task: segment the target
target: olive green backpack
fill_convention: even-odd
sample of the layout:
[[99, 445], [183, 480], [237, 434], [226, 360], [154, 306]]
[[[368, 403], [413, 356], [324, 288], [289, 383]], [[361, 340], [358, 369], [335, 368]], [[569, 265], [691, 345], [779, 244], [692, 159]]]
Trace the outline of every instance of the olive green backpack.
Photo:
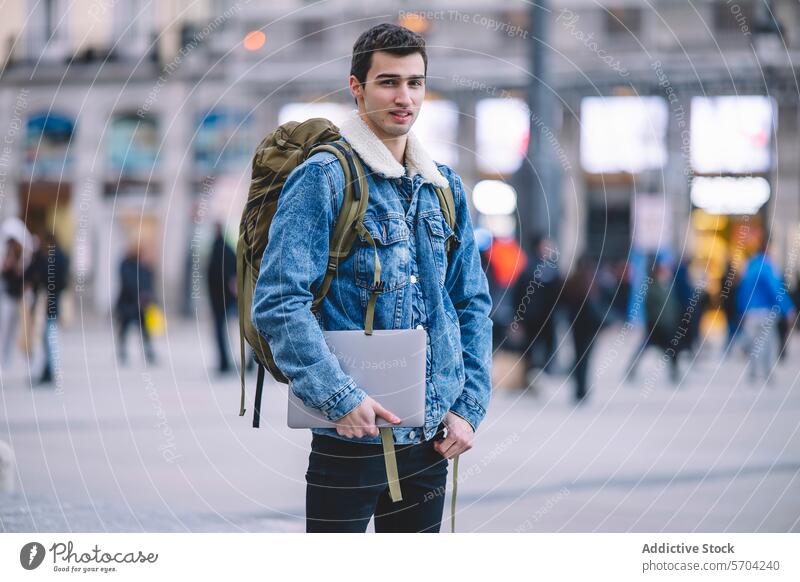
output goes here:
[[[372, 246], [375, 253], [375, 268], [372, 292], [366, 309], [365, 334], [372, 335], [375, 302], [383, 287], [380, 277], [380, 264], [374, 241], [362, 222], [368, 205], [369, 195], [366, 174], [359, 158], [341, 136], [337, 127], [327, 119], [316, 118], [300, 123], [292, 121], [280, 126], [262, 140], [255, 152], [252, 164], [252, 175], [247, 201], [241, 218], [237, 251], [237, 281], [241, 360], [240, 371], [241, 391], [239, 416], [245, 415], [245, 342], [252, 348], [258, 367], [257, 383], [254, 404], [253, 427], [259, 427], [261, 403], [265, 370], [277, 381], [288, 384], [288, 380], [276, 365], [269, 345], [254, 326], [251, 319], [253, 295], [263, 255], [267, 246], [269, 231], [285, 181], [294, 169], [318, 152], [329, 152], [337, 157], [343, 169], [345, 186], [342, 203], [332, 234], [326, 273], [311, 305], [312, 312], [318, 312], [335, 275], [340, 261], [348, 256], [357, 235], [362, 235]], [[400, 500], [399, 485], [390, 475], [397, 475], [392, 432], [389, 428], [381, 430], [392, 499]], [[451, 188], [435, 188], [444, 217], [455, 230], [455, 205]]]

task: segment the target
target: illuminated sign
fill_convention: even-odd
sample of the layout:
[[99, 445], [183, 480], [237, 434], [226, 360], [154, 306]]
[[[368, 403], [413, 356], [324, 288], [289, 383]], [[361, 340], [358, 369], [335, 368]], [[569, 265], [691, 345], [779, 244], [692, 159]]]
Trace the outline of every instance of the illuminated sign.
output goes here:
[[773, 127], [774, 103], [771, 98], [759, 96], [723, 96], [719, 97], [694, 97], [691, 102], [691, 160], [693, 168], [697, 173], [747, 173], [768, 171], [771, 166], [770, 146]]
[[711, 214], [755, 214], [770, 197], [770, 186], [766, 179], [759, 177], [744, 177], [740, 178], [732, 177], [697, 177], [692, 181], [691, 192], [691, 200], [693, 204]]
[[667, 161], [666, 136], [668, 113], [666, 101], [659, 97], [627, 97], [587, 97], [581, 101], [581, 142], [580, 151], [582, 168], [591, 173], [633, 173], [662, 168]]

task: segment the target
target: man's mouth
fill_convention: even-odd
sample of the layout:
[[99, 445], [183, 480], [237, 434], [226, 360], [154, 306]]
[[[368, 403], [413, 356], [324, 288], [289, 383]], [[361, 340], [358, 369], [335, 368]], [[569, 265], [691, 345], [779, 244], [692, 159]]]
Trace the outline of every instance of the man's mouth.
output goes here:
[[397, 111], [390, 111], [390, 114], [393, 119], [397, 121], [402, 122], [408, 121], [411, 117], [411, 111], [399, 110]]

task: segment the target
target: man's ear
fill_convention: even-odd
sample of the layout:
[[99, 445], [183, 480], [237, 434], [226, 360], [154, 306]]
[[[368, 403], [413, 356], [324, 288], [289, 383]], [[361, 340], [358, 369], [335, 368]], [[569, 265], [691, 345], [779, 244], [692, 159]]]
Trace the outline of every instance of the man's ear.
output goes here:
[[359, 97], [363, 98], [363, 87], [355, 76], [351, 75], [349, 79], [349, 85], [351, 94], [357, 101]]

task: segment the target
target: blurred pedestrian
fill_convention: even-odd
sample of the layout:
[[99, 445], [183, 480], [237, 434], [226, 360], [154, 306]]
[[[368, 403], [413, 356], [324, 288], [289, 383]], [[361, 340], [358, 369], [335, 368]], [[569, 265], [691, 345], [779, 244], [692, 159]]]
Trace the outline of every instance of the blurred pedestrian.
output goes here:
[[616, 286], [612, 295], [611, 308], [614, 318], [616, 322], [624, 323], [627, 319], [628, 306], [630, 302], [631, 283], [629, 266], [627, 260], [619, 260], [613, 263], [611, 268]]
[[129, 248], [120, 266], [120, 290], [116, 305], [115, 313], [118, 326], [118, 344], [117, 348], [119, 361], [124, 364], [127, 360], [127, 351], [125, 343], [128, 329], [133, 324], [137, 325], [140, 330], [145, 358], [148, 364], [155, 364], [155, 356], [150, 335], [145, 322], [145, 314], [148, 307], [155, 302], [154, 289], [154, 277], [152, 269], [139, 257], [139, 250], [135, 245]]
[[752, 256], [745, 266], [737, 295], [737, 307], [743, 315], [743, 331], [745, 344], [749, 355], [750, 376], [753, 381], [760, 375], [764, 380], [770, 380], [772, 369], [777, 360], [779, 345], [777, 320], [783, 318], [793, 318], [795, 307], [773, 262], [767, 252], [766, 237], [757, 253]]
[[593, 284], [596, 289], [598, 301], [605, 314], [605, 320], [608, 324], [617, 322], [624, 323], [627, 317], [627, 308], [629, 301], [630, 286], [627, 277], [627, 263], [623, 261], [617, 261], [613, 263], [605, 263], [600, 265]]
[[45, 299], [45, 322], [43, 334], [43, 364], [39, 384], [51, 383], [57, 371], [56, 367], [58, 362], [56, 356], [58, 348], [58, 320], [61, 295], [67, 285], [69, 273], [69, 259], [62, 249], [53, 235], [48, 233], [40, 241], [34, 253], [30, 264], [25, 272], [26, 283], [31, 290], [33, 298], [30, 309], [32, 318], [40, 295]]
[[670, 380], [676, 385], [679, 377], [678, 356], [680, 350], [681, 336], [678, 329], [680, 322], [680, 304], [675, 294], [671, 288], [673, 280], [673, 273], [665, 261], [656, 258], [653, 262], [651, 273], [652, 281], [649, 286], [645, 301], [645, 336], [639, 348], [634, 354], [626, 370], [625, 380], [629, 381], [634, 379], [643, 353], [650, 347], [655, 347], [662, 353], [662, 357], [670, 364]]
[[686, 351], [695, 355], [700, 334], [700, 325], [703, 313], [708, 306], [708, 295], [705, 289], [705, 284], [701, 281], [694, 283], [691, 278], [688, 258], [683, 258], [678, 264], [675, 272], [674, 289], [680, 308], [679, 327], [680, 333], [676, 334], [678, 338], [676, 349], [680, 352]]
[[33, 240], [23, 221], [16, 217], [9, 217], [2, 224], [0, 231], [0, 370], [7, 371], [11, 363], [20, 315], [22, 297], [24, 289], [24, 271], [31, 259]]
[[729, 261], [726, 269], [726, 273], [721, 282], [720, 299], [720, 307], [725, 314], [727, 327], [727, 338], [725, 354], [728, 355], [736, 348], [736, 340], [739, 334], [741, 326], [741, 314], [738, 309], [736, 300], [740, 278], [740, 274], [733, 261]]
[[787, 296], [791, 300], [793, 305], [787, 313], [785, 317], [778, 317], [778, 333], [779, 337], [778, 356], [779, 362], [783, 362], [788, 354], [789, 342], [791, 336], [797, 324], [797, 311], [796, 307], [798, 304], [795, 294], [789, 291], [790, 285], [788, 280], [784, 282], [784, 290], [788, 291]]
[[213, 318], [214, 332], [218, 353], [218, 373], [223, 374], [231, 371], [231, 350], [228, 329], [228, 318], [236, 303], [236, 256], [234, 251], [225, 239], [222, 224], [217, 222], [214, 226], [215, 237], [212, 243], [207, 268], [207, 278], [208, 292]]
[[574, 399], [576, 404], [583, 403], [588, 393], [588, 373], [590, 366], [590, 357], [604, 321], [604, 312], [600, 295], [600, 289], [596, 282], [597, 270], [593, 260], [585, 256], [580, 258], [575, 269], [565, 282], [561, 300], [564, 305], [571, 325], [575, 359], [571, 372], [575, 387]]
[[515, 303], [517, 307], [517, 317], [521, 322], [525, 334], [526, 368], [527, 372], [526, 377], [529, 385], [541, 369], [549, 373], [552, 369], [556, 351], [556, 336], [555, 323], [556, 309], [561, 286], [561, 281], [558, 263], [559, 251], [554, 241], [543, 237], [534, 237], [531, 244], [535, 253], [517, 280], [514, 292]]
[[487, 264], [485, 270], [489, 285], [489, 290], [492, 301], [492, 310], [490, 314], [492, 321], [493, 350], [506, 350], [513, 351], [519, 348], [514, 331], [517, 327], [511, 325], [517, 320], [516, 313], [518, 306], [514, 292], [515, 284], [523, 272], [528, 260], [526, 255], [515, 239], [508, 237], [497, 237], [492, 240], [488, 250], [481, 255], [486, 257]]
[[7, 371], [11, 362], [20, 314], [20, 304], [23, 292], [23, 247], [17, 239], [8, 238], [5, 242], [2, 260], [0, 299], [0, 370]]

